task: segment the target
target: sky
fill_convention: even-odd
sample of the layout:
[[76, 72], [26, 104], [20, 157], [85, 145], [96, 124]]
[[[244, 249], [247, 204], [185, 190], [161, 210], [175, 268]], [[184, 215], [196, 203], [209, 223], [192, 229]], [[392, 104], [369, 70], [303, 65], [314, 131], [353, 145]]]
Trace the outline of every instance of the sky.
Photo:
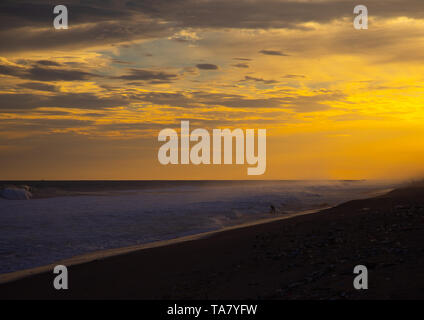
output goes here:
[[[56, 30], [53, 26], [53, 4], [49, 1], [5, 1], [0, 2], [0, 180], [125, 179], [402, 179], [422, 176], [424, 163], [424, 0], [354, 0], [135, 0], [83, 1], [67, 0], [69, 29]], [[161, 165], [156, 157], [159, 149], [158, 134], [164, 128], [178, 129], [182, 120], [189, 120], [191, 128], [267, 129], [267, 168], [264, 176], [246, 176], [247, 165]], [[354, 7], [359, 4], [367, 5], [370, 22], [366, 31], [353, 28]]]

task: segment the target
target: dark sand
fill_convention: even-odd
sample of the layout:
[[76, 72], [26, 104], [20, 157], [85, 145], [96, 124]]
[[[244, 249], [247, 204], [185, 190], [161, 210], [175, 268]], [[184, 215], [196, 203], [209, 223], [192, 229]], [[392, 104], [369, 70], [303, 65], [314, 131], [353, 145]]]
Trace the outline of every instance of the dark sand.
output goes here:
[[[208, 238], [142, 250], [69, 267], [69, 290], [53, 290], [53, 272], [44, 273], [0, 285], [0, 299], [30, 298], [35, 299], [91, 299], [95, 298], [136, 299], [364, 299], [424, 299], [424, 185], [414, 186], [396, 190], [386, 195], [371, 199], [351, 201], [340, 206], [313, 214], [275, 222], [222, 232]], [[369, 290], [356, 291], [353, 287], [353, 268], [357, 264], [367, 265], [369, 272]]]

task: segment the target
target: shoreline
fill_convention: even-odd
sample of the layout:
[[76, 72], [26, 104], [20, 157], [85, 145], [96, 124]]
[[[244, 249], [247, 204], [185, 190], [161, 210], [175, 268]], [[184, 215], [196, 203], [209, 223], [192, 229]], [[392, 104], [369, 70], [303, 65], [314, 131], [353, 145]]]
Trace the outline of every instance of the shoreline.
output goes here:
[[59, 260], [55, 262], [32, 268], [26, 269], [0, 274], [0, 285], [3, 284], [16, 281], [39, 274], [52, 271], [56, 265], [64, 265], [68, 267], [81, 264], [88, 263], [93, 261], [100, 260], [142, 250], [168, 246], [175, 244], [207, 238], [219, 233], [264, 224], [271, 223], [277, 221], [289, 219], [299, 216], [317, 213], [332, 207], [325, 207], [323, 208], [306, 210], [294, 213], [281, 215], [277, 217], [256, 220], [237, 225], [226, 227], [221, 229], [204, 232], [191, 235], [164, 240], [156, 241], [143, 244], [115, 248], [95, 251]]
[[[137, 251], [172, 245], [189, 241], [193, 241], [213, 236], [219, 233], [264, 224], [285, 220], [304, 215], [318, 213], [334, 207], [324, 207], [285, 214], [281, 214], [275, 217], [256, 220], [223, 228], [165, 240], [161, 240], [142, 244], [101, 250], [76, 255], [68, 258], [62, 259], [43, 265], [36, 267], [20, 270], [0, 274], [0, 285], [36, 275], [41, 273], [50, 272], [57, 265], [64, 265], [68, 267], [104, 259], [111, 257], [118, 256]], [[358, 198], [351, 201], [381, 196], [395, 190], [394, 188], [387, 188], [367, 193], [364, 197]], [[130, 192], [135, 190], [122, 190], [126, 192]]]
[[[424, 299], [424, 246], [424, 183], [413, 186], [403, 187], [373, 198], [354, 200], [311, 214], [305, 214], [291, 217], [243, 227], [237, 226], [229, 230], [213, 232], [201, 237], [194, 235], [195, 241], [182, 241], [123, 253], [120, 247], [119, 254], [73, 265], [68, 268], [69, 290], [54, 290], [52, 283], [55, 276], [50, 270], [13, 281], [0, 284], [0, 299], [133, 299], [152, 300], [211, 299], [215, 300], [228, 299], [270, 300], [279, 299], [300, 300], [343, 299]], [[353, 270], [358, 264], [368, 267], [370, 290], [356, 290], [352, 284], [354, 277]]]

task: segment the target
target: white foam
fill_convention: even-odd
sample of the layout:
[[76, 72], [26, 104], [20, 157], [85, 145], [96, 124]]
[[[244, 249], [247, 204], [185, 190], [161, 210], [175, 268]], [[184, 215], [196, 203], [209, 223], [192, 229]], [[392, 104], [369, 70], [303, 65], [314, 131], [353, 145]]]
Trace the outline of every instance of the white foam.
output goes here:
[[4, 188], [6, 189], [0, 190], [0, 197], [1, 197], [8, 200], [29, 200], [32, 196], [32, 194], [27, 190], [23, 188]]

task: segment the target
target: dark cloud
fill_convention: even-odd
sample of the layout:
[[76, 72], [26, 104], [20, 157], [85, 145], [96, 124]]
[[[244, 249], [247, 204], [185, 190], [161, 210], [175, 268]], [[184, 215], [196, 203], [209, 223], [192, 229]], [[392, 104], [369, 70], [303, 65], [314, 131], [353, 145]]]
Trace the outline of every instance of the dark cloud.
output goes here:
[[214, 64], [204, 63], [206, 64], [197, 64], [196, 67], [201, 70], [217, 70], [218, 68], [218, 66]]
[[48, 106], [53, 107], [55, 106], [60, 107], [68, 108], [91, 109], [101, 109], [122, 106], [128, 105], [130, 101], [124, 97], [120, 96], [99, 97], [93, 94], [87, 93], [79, 93], [77, 94], [71, 93], [67, 94], [63, 94], [54, 96], [48, 99]]
[[35, 108], [34, 103], [40, 102], [40, 96], [38, 96], [30, 94], [6, 94], [2, 93], [4, 94], [0, 94], [0, 110], [7, 110], [12, 111], [26, 109], [30, 109]]
[[67, 108], [90, 109], [104, 109], [108, 108], [128, 105], [130, 102], [127, 98], [120, 96], [101, 97], [88, 93], [63, 93], [52, 96], [28, 94], [0, 94], [0, 110], [5, 111], [16, 111], [31, 110], [42, 107], [58, 107]]
[[111, 59], [112, 63], [118, 64], [122, 64], [127, 65], [132, 64], [132, 62], [125, 61], [117, 59], [112, 59], [112, 61]]
[[[133, 131], [137, 131], [144, 130], [142, 131], [151, 130], [159, 130], [159, 131], [165, 127], [164, 125], [160, 123], [150, 122], [134, 122], [132, 123], [116, 123], [100, 124], [96, 126], [96, 129], [100, 131], [120, 131], [124, 132]], [[178, 123], [175, 124], [178, 125]]]
[[122, 75], [115, 78], [125, 80], [151, 81], [170, 82], [177, 79], [178, 75], [161, 71], [157, 71], [142, 69], [130, 69], [128, 74]]
[[49, 115], [52, 116], [65, 116], [72, 115], [71, 113], [66, 111], [50, 110], [37, 110], [33, 113], [38, 115], [41, 114], [43, 116]]
[[[82, 24], [78, 24], [73, 20], [73, 16], [70, 16], [69, 29], [63, 30], [55, 30], [52, 25], [52, 16], [45, 20], [49, 24], [42, 28], [36, 28], [36, 25], [30, 25], [26, 28], [8, 28], [0, 29], [0, 42], [9, 44], [0, 46], [0, 54], [9, 54], [15, 52], [31, 50], [85, 49], [90, 47], [107, 46], [117, 46], [133, 40], [148, 39], [159, 37], [170, 36], [173, 32], [171, 27], [166, 23], [154, 20], [148, 17], [140, 15], [132, 16], [127, 19], [104, 21], [98, 21], [94, 16], [90, 23]], [[73, 8], [69, 7], [70, 12]]]
[[85, 80], [91, 77], [96, 76], [90, 73], [78, 70], [57, 69], [49, 68], [37, 67], [33, 67], [29, 69], [27, 74], [22, 77], [34, 80], [43, 81], [76, 81]]
[[[353, 8], [359, 3], [355, 0], [327, 0], [313, 1], [255, 0], [208, 0], [204, 1], [192, 0], [148, 0], [146, 1], [127, 1], [128, 8], [144, 12], [151, 16], [169, 21], [185, 27], [246, 28], [299, 28], [299, 24], [307, 22], [315, 22], [322, 23], [345, 17], [351, 18], [353, 14]], [[424, 18], [424, 2], [420, 0], [390, 0], [386, 1], [376, 0], [366, 0], [360, 3], [366, 5], [373, 16], [386, 17], [406, 16], [418, 18]]]
[[261, 53], [265, 55], [283, 56], [288, 56], [288, 55], [280, 51], [274, 50], [262, 50], [258, 52]]
[[239, 64], [235, 64], [232, 66], [239, 68], [249, 68], [249, 65], [245, 63], [237, 63]]
[[293, 94], [280, 97], [260, 98], [255, 99], [247, 98], [243, 95], [214, 93], [204, 92], [203, 91], [187, 93], [181, 92], [171, 93], [151, 92], [147, 94], [132, 95], [131, 99], [136, 99], [140, 101], [148, 102], [154, 105], [164, 105], [173, 107], [188, 108], [204, 108], [220, 106], [231, 108], [259, 108], [291, 109], [296, 112], [311, 112], [325, 110], [330, 108], [331, 102], [339, 101], [345, 98], [345, 95], [337, 92], [322, 92], [309, 96], [305, 96]]
[[27, 79], [41, 81], [76, 81], [85, 80], [91, 77], [96, 77], [96, 75], [84, 71], [71, 69], [55, 68], [43, 67], [36, 65], [28, 68], [19, 66], [5, 65], [0, 65], [0, 74], [11, 76], [18, 77], [22, 79]]
[[286, 74], [288, 75], [283, 76], [283, 78], [295, 79], [298, 78], [305, 78], [305, 77], [304, 75]]
[[200, 104], [192, 99], [191, 97], [180, 92], [174, 93], [150, 92], [150, 93], [132, 96], [132, 98], [137, 99], [141, 101], [148, 102], [157, 105], [167, 105], [177, 107], [193, 107], [200, 106]]
[[279, 82], [275, 80], [266, 80], [262, 78], [260, 78], [249, 76], [245, 76], [245, 78], [240, 82], [249, 81], [260, 82], [264, 84], [274, 84]]
[[[77, 25], [85, 23], [115, 21], [130, 21], [137, 15], [141, 14], [183, 27], [260, 28], [295, 27], [296, 24], [313, 21], [318, 22], [325, 22], [344, 17], [352, 17], [354, 7], [359, 3], [355, 0], [322, 0], [318, 1], [278, 0], [207, 0], [203, 1], [193, 0], [123, 0], [107, 1], [93, 0], [89, 1], [69, 0], [65, 2], [72, 15], [72, 24]], [[3, 0], [0, 5], [1, 18], [0, 29], [24, 27], [50, 27], [52, 22], [54, 5], [50, 2], [33, 0], [29, 1]], [[367, 6], [374, 16], [383, 17], [406, 16], [420, 18], [424, 17], [424, 4], [422, 0], [366, 0], [361, 3]]]
[[242, 95], [201, 92], [194, 92], [187, 94], [182, 92], [172, 93], [151, 92], [147, 94], [137, 95], [137, 97], [132, 97], [138, 99], [141, 101], [146, 101], [155, 105], [165, 105], [184, 108], [196, 108], [200, 107], [204, 108], [222, 106], [232, 108], [277, 108], [280, 106], [279, 99], [272, 98], [266, 99], [252, 99], [246, 98]]
[[105, 115], [106, 114], [92, 112], [90, 113], [91, 112], [82, 114], [83, 116], [94, 117], [104, 117]]
[[20, 67], [17, 67], [9, 65], [1, 65], [0, 63], [0, 75], [13, 76], [20, 76], [23, 72], [24, 69]]
[[78, 127], [85, 126], [89, 126], [94, 124], [95, 122], [91, 120], [71, 119], [38, 119], [39, 123], [43, 128], [48, 127], [53, 128], [51, 127], [60, 128]]
[[61, 64], [57, 62], [50, 60], [38, 60], [37, 63], [41, 65], [48, 66], [61, 66]]
[[[2, 30], [16, 28], [32, 27], [36, 28], [51, 27], [54, 16], [53, 9], [56, 4], [47, 1], [39, 0], [3, 0], [0, 4], [0, 26]], [[66, 5], [72, 18], [68, 21], [73, 24], [77, 24], [106, 21], [121, 19], [125, 19], [133, 14], [129, 10], [125, 10], [124, 6], [115, 6], [111, 1], [84, 1], [87, 3], [82, 5], [82, 2], [77, 0], [67, 0]]]
[[[257, 29], [280, 28], [305, 28], [302, 24], [306, 22], [314, 22], [323, 23], [342, 18], [352, 18], [354, 7], [358, 4], [356, 0], [285, 1], [271, 0], [207, 0], [203, 1], [193, 0], [159, 0], [129, 1], [125, 0], [107, 1], [94, 0], [82, 2], [78, 0], [68, 0], [66, 4], [70, 13], [70, 28], [59, 32], [52, 27], [53, 16], [53, 5], [44, 1], [11, 1], [3, 0], [0, 5], [0, 42], [7, 45], [0, 46], [0, 54], [26, 50], [44, 50], [62, 48], [83, 48], [102, 45], [123, 45], [128, 41], [172, 36], [179, 28], [246, 28]], [[424, 18], [424, 0], [366, 0], [362, 4], [366, 5], [373, 17], [393, 18], [398, 17]]]
[[10, 120], [2, 121], [2, 125], [6, 127], [10, 127], [11, 130], [18, 131], [38, 130], [46, 132], [50, 130], [61, 129], [74, 128], [93, 125], [94, 121], [89, 120], [69, 119], [33, 119], [29, 120], [25, 119], [19, 119], [15, 120]]
[[28, 83], [23, 83], [18, 85], [19, 87], [24, 88], [42, 91], [52, 91], [50, 92], [56, 91], [56, 86], [42, 83], [34, 82], [26, 82]]
[[[67, 1], [71, 13], [72, 11], [71, 28], [60, 32], [52, 28], [52, 4], [44, 4], [40, 1], [2, 1], [0, 5], [0, 41], [7, 44], [0, 47], [0, 53], [9, 54], [17, 51], [59, 49], [75, 49], [103, 45], [111, 45], [120, 46], [132, 40], [148, 39], [173, 35], [177, 27], [256, 28], [272, 28], [276, 27], [299, 28], [299, 23], [310, 21], [325, 22], [344, 17], [352, 17], [353, 7], [358, 3], [348, 0], [326, 0], [317, 2], [264, 0], [260, 1], [242, 0], [228, 1], [216, 0], [212, 1], [176, 0], [171, 2], [162, 0], [149, 1], [120, 1], [106, 2], [90, 1], [83, 5], [78, 1]], [[378, 0], [367, 0], [365, 3], [374, 16], [388, 17], [403, 16], [421, 18], [424, 11], [424, 2], [420, 0], [398, 0], [386, 1], [383, 6]]]
[[[174, 119], [178, 121], [174, 126], [178, 126], [180, 121], [186, 120], [190, 120], [190, 127], [210, 128], [241, 127], [246, 127], [250, 125], [261, 126], [265, 126], [269, 127], [271, 125], [281, 125], [282, 121], [281, 119], [265, 119], [261, 118], [257, 119], [228, 119], [224, 118], [214, 119], [202, 119], [190, 118], [184, 117], [186, 118], [180, 118]], [[284, 112], [279, 112], [280, 117]], [[287, 123], [287, 120], [283, 121]], [[263, 114], [260, 115], [263, 117]]]

